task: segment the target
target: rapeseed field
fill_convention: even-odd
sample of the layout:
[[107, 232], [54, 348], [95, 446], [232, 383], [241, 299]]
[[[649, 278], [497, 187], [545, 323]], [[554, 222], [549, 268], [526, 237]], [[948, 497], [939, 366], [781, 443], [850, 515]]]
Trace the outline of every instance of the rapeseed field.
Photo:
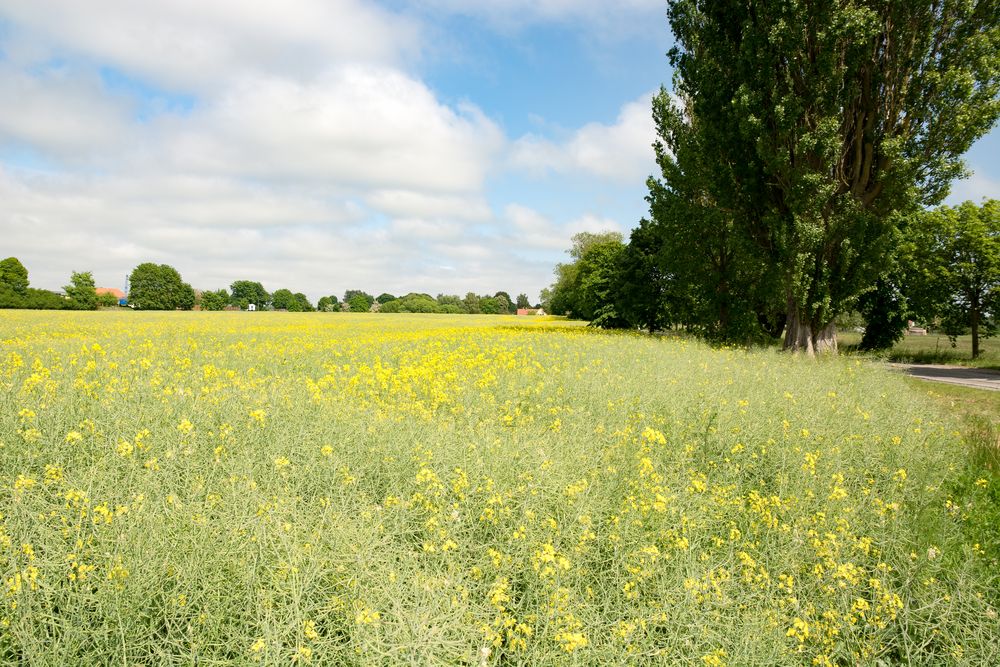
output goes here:
[[563, 323], [499, 317], [256, 313], [8, 313], [0, 313], [0, 663], [37, 665], [553, 664], [777, 665], [998, 664], [1000, 654], [997, 546], [968, 529], [969, 519], [996, 502], [998, 481], [972, 464], [958, 425], [887, 371], [854, 359], [803, 360], [769, 351], [716, 350], [685, 340], [599, 332]]

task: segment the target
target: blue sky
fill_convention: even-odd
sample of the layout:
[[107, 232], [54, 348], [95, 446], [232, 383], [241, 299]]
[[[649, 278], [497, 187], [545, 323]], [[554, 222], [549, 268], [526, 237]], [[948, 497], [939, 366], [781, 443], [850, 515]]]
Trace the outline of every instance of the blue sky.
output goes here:
[[[671, 42], [662, 0], [489, 0], [292, 0], [247, 3], [241, 0], [31, 0], [0, 0], [0, 256], [17, 256], [28, 267], [33, 286], [59, 288], [74, 270], [91, 270], [99, 285], [120, 286], [129, 270], [145, 260], [172, 264], [197, 289], [217, 289], [239, 279], [261, 280], [269, 290], [288, 288], [316, 298], [350, 289], [399, 293], [525, 292], [534, 300], [576, 232], [615, 229], [626, 234], [646, 212], [644, 178], [654, 171], [649, 96], [671, 78], [665, 54]], [[998, 195], [1000, 187], [1000, 132], [994, 131], [969, 153], [973, 177], [956, 185], [950, 202]]]

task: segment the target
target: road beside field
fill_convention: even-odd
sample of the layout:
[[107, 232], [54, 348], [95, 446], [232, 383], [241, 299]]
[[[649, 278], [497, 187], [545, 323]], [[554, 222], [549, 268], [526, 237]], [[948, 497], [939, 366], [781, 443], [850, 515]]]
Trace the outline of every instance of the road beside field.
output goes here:
[[925, 380], [948, 383], [973, 388], [1000, 391], [1000, 371], [986, 369], [947, 365], [909, 364], [894, 364], [889, 365], [904, 372], [913, 377]]

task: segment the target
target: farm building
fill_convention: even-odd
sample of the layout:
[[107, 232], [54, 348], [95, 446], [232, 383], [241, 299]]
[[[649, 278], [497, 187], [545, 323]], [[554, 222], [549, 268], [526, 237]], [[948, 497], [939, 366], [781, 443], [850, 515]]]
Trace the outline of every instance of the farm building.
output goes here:
[[125, 293], [121, 290], [116, 288], [98, 287], [94, 290], [99, 297], [106, 294], [113, 295], [116, 299], [121, 300], [126, 298]]

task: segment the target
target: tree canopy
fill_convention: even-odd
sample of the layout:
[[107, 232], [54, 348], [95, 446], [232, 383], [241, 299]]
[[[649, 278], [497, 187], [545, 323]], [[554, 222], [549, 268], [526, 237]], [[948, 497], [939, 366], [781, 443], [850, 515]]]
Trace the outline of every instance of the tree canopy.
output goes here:
[[8, 257], [0, 262], [0, 286], [6, 287], [13, 292], [22, 296], [26, 294], [29, 285], [28, 272], [22, 263], [15, 257]]
[[542, 291], [542, 306], [549, 313], [593, 320], [600, 315], [605, 315], [599, 324], [610, 325], [618, 323], [617, 316], [608, 317], [613, 311], [616, 298], [614, 288], [621, 251], [624, 247], [621, 232], [607, 231], [598, 233], [582, 232], [572, 236], [572, 245], [567, 252], [574, 261], [557, 265], [555, 269], [556, 281], [551, 287]]
[[91, 272], [72, 272], [70, 285], [65, 286], [64, 290], [72, 303], [74, 308], [85, 310], [93, 310], [97, 308], [98, 304], [98, 299], [94, 280]]
[[202, 292], [200, 302], [201, 309], [207, 311], [222, 311], [230, 302], [230, 296], [226, 289], [213, 290], [215, 291], [210, 290]]
[[939, 318], [946, 333], [953, 336], [969, 331], [972, 336], [972, 356], [980, 355], [980, 336], [994, 334], [1000, 314], [1000, 200], [989, 200], [979, 207], [970, 201], [956, 207], [945, 206], [920, 214], [909, 228], [903, 250], [907, 269], [905, 290], [913, 313], [922, 318]]
[[145, 310], [173, 310], [178, 308], [188, 310], [194, 307], [195, 297], [192, 287], [184, 282], [177, 270], [166, 264], [143, 263], [134, 268], [129, 277], [129, 301], [135, 308]]
[[[674, 97], [662, 90], [656, 101], [662, 181], [651, 182], [651, 200], [663, 199], [662, 191], [691, 203], [652, 213], [695, 228], [682, 239], [704, 237], [733, 253], [739, 284], [746, 287], [753, 276], [739, 276], [740, 263], [774, 266], [776, 294], [762, 295], [787, 313], [785, 348], [812, 351], [836, 348], [833, 319], [851, 305], [879, 279], [899, 217], [942, 200], [952, 179], [963, 173], [962, 154], [994, 125], [1000, 106], [997, 96], [1000, 71], [1000, 6], [995, 0], [922, 2], [902, 0], [809, 3], [670, 0], [667, 13], [677, 42], [669, 56], [675, 71]], [[717, 270], [714, 283], [697, 284], [699, 297], [731, 291], [737, 286]]]
[[260, 282], [245, 280], [237, 280], [230, 285], [231, 297], [231, 303], [243, 309], [247, 309], [250, 304], [254, 304], [255, 308], [262, 309], [270, 302], [270, 295], [264, 288]]

